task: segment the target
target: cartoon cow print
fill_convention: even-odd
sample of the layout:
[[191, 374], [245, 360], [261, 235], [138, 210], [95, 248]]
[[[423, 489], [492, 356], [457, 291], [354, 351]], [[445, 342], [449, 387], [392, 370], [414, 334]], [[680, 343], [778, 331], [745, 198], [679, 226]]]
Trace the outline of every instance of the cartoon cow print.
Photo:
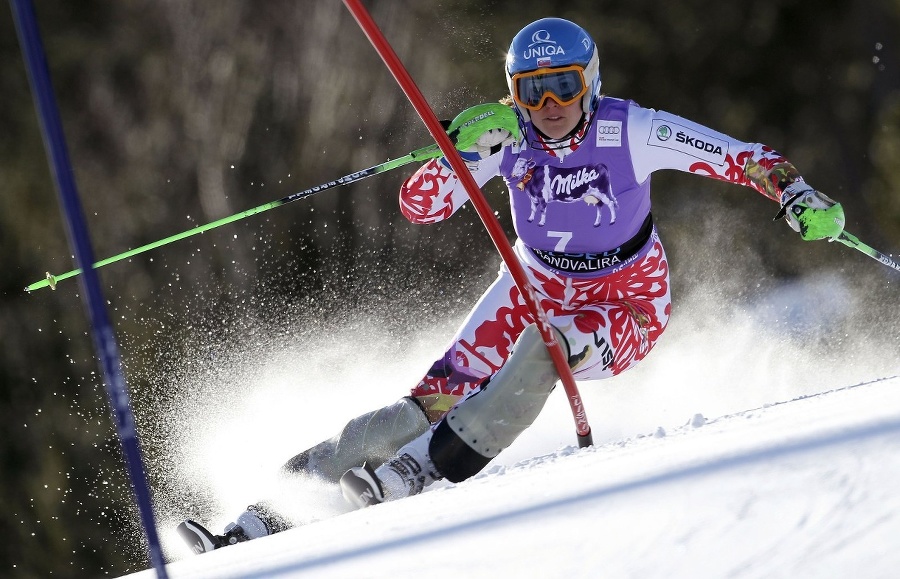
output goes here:
[[[547, 165], [542, 168], [542, 183], [539, 188], [535, 182], [532, 187], [524, 187], [525, 192], [530, 196], [531, 212], [527, 222], [532, 222], [539, 217], [538, 226], [545, 225], [548, 206], [553, 203], [575, 203], [582, 202], [595, 208], [596, 216], [593, 226], [601, 226], [602, 208], [607, 207], [610, 213], [610, 225], [615, 223], [618, 202], [612, 191], [608, 168], [603, 164], [592, 167], [584, 167], [573, 173], [564, 173], [553, 170]], [[528, 168], [524, 159], [518, 159], [511, 175], [517, 178], [528, 177], [533, 168]]]

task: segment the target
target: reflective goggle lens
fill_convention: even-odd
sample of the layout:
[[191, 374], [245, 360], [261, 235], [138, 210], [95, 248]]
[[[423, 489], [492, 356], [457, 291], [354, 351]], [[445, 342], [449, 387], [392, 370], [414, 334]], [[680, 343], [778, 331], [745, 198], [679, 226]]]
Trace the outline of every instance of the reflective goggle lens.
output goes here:
[[587, 89], [581, 67], [574, 65], [556, 69], [543, 68], [523, 73], [519, 73], [513, 76], [514, 98], [519, 105], [532, 110], [540, 110], [547, 98], [551, 98], [562, 106], [569, 105], [581, 98]]

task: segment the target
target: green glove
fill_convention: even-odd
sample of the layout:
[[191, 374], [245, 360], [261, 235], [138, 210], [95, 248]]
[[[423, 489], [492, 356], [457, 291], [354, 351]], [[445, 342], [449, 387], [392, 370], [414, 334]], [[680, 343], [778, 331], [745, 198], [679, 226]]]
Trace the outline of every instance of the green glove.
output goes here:
[[844, 212], [841, 204], [834, 201], [822, 193], [815, 190], [803, 181], [798, 180], [784, 189], [781, 196], [782, 207], [776, 219], [785, 216], [789, 225], [796, 231], [800, 233], [802, 239], [807, 241], [827, 238], [834, 241], [842, 233], [845, 222]]
[[487, 103], [471, 107], [460, 113], [450, 124], [447, 128], [448, 134], [465, 160], [474, 161], [485, 158], [499, 151], [502, 147], [519, 141], [520, 137], [518, 117], [512, 107], [498, 103]]

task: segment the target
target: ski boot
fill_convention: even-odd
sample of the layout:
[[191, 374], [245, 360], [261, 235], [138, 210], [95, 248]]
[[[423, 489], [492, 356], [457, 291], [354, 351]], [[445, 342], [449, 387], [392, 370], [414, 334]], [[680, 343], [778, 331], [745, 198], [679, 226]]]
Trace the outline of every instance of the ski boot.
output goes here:
[[178, 534], [189, 546], [195, 554], [199, 554], [211, 551], [226, 546], [249, 540], [251, 538], [246, 535], [241, 527], [233, 523], [228, 527], [223, 535], [214, 535], [203, 526], [195, 521], [188, 519], [176, 526]]
[[177, 532], [195, 554], [205, 553], [219, 548], [262, 537], [290, 528], [290, 523], [280, 515], [264, 504], [252, 505], [233, 522], [228, 524], [223, 535], [215, 535], [195, 521], [189, 519], [179, 524], [177, 528]]
[[367, 462], [361, 467], [355, 467], [347, 470], [340, 480], [340, 484], [344, 498], [359, 509], [384, 502], [385, 498], [382, 486], [375, 472]]
[[367, 462], [361, 467], [354, 467], [345, 472], [339, 482], [345, 499], [359, 509], [388, 501], [421, 493], [425, 487], [442, 478], [435, 467], [428, 453], [428, 446], [431, 439], [431, 431], [401, 448], [397, 455], [374, 470]]

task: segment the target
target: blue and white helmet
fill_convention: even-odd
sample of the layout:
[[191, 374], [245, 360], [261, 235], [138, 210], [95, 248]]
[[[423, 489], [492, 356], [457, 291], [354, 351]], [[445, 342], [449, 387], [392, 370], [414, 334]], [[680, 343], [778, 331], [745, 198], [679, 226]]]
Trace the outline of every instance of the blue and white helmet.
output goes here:
[[[543, 68], [555, 68], [576, 65], [582, 68], [587, 90], [582, 99], [582, 109], [586, 115], [591, 115], [597, 108], [600, 98], [601, 81], [598, 51], [595, 43], [591, 37], [583, 28], [572, 22], [561, 18], [544, 18], [527, 25], [512, 40], [506, 59], [505, 71], [510, 94], [516, 95], [513, 80], [514, 75]], [[516, 103], [516, 110], [525, 122], [530, 119], [528, 110]]]

